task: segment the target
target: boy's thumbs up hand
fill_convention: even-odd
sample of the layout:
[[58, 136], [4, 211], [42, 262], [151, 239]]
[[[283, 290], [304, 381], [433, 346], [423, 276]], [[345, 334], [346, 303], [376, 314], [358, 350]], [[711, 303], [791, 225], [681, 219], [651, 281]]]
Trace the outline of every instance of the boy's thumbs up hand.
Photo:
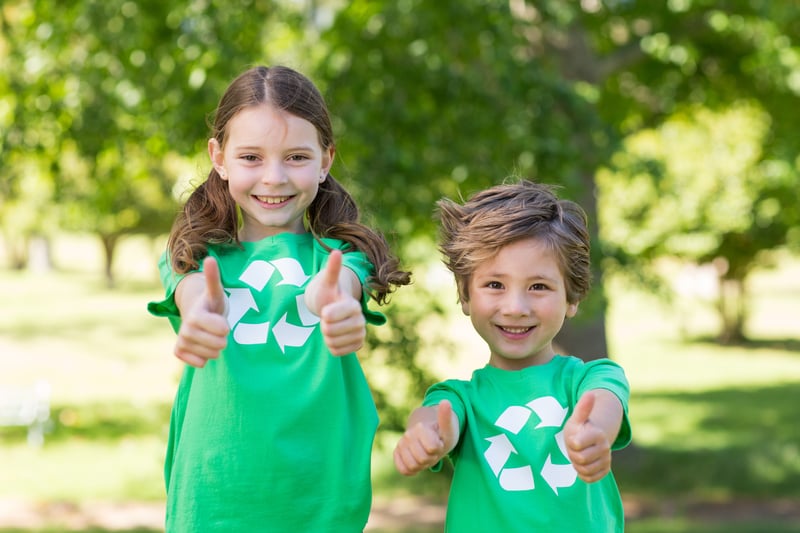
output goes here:
[[[174, 351], [177, 358], [188, 364], [200, 368], [204, 366], [208, 360], [217, 358], [225, 347], [230, 329], [225, 315], [227, 303], [225, 292], [222, 284], [218, 264], [214, 258], [207, 256], [203, 263], [203, 272], [189, 275], [180, 282], [179, 289], [183, 295], [180, 300], [187, 302], [182, 308], [182, 319]], [[183, 312], [184, 306], [187, 312]]]
[[412, 415], [407, 429], [397, 444], [393, 454], [395, 465], [400, 473], [407, 476], [415, 474], [438, 463], [447, 453], [455, 447], [459, 437], [458, 419], [453, 412], [451, 403], [447, 400], [442, 400], [438, 405], [418, 408]]
[[611, 463], [611, 445], [605, 433], [598, 427], [592, 423], [592, 412], [595, 406], [596, 395], [592, 390], [582, 396], [576, 405], [571, 416], [564, 427], [564, 439], [568, 456], [580, 478], [586, 482], [598, 481], [610, 471]]

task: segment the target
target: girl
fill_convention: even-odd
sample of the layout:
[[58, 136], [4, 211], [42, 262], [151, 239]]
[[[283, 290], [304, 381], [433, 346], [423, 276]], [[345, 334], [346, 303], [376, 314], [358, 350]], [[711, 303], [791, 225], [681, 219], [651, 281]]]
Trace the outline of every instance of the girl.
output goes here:
[[286, 67], [256, 67], [235, 78], [220, 100], [208, 146], [212, 167], [207, 180], [192, 193], [175, 222], [160, 269], [167, 297], [148, 306], [152, 314], [168, 317], [177, 333], [175, 355], [186, 364], [173, 407], [165, 469], [167, 492], [166, 531], [199, 532], [305, 531], [362, 532], [371, 508], [370, 453], [378, 419], [371, 394], [354, 352], [364, 344], [366, 322], [382, 325], [386, 317], [367, 308], [369, 296], [382, 305], [396, 287], [410, 283], [410, 273], [400, 270], [382, 235], [358, 222], [358, 210], [350, 194], [329, 174], [335, 152], [331, 122], [324, 100], [314, 85], [304, 76]]

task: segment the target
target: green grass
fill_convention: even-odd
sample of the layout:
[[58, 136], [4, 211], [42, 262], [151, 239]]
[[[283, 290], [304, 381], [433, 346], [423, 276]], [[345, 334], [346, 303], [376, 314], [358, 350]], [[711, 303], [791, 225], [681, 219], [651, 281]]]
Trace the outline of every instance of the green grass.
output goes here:
[[[749, 287], [753, 298], [749, 332], [756, 340], [746, 345], [722, 347], [706, 341], [714, 333], [715, 317], [703, 300], [684, 301], [674, 310], [618, 281], [609, 285], [609, 339], [612, 356], [624, 366], [632, 387], [630, 415], [634, 430], [633, 446], [614, 455], [614, 471], [632, 516], [627, 530], [633, 533], [688, 532], [776, 533], [798, 530], [800, 512], [781, 513], [778, 509], [800, 507], [800, 430], [796, 407], [800, 402], [800, 261], [786, 258], [779, 270], [759, 273]], [[0, 429], [0, 501], [17, 500], [46, 504], [79, 506], [86, 502], [148, 502], [158, 505], [163, 501], [162, 467], [170, 407], [180, 367], [170, 352], [175, 338], [165, 321], [148, 316], [145, 303], [162, 295], [154, 270], [158, 247], [145, 240], [130, 240], [121, 251], [120, 283], [114, 291], [106, 288], [100, 273], [98, 249], [90, 239], [61, 240], [55, 250], [59, 270], [48, 275], [0, 270], [0, 384], [27, 384], [44, 377], [52, 384], [52, 426], [42, 449], [28, 447], [23, 428]], [[374, 463], [376, 502], [393, 502], [416, 494], [429, 502], [442, 502], [447, 490], [447, 475], [427, 473], [407, 479], [394, 472], [389, 454], [398, 435], [379, 434]], [[482, 345], [463, 317], [455, 316], [452, 329], [465, 348], [457, 359], [437, 362], [443, 373], [463, 376], [483, 362]], [[2, 509], [0, 505], [0, 532], [54, 532], [72, 528], [60, 522], [25, 529], [2, 528]], [[388, 527], [369, 531], [438, 532], [441, 527], [393, 529]], [[78, 531], [93, 533], [112, 530], [85, 523]], [[118, 527], [114, 531], [151, 532], [159, 529]], [[757, 511], [739, 514], [729, 512], [746, 508], [744, 501]], [[771, 511], [759, 517], [757, 509]]]

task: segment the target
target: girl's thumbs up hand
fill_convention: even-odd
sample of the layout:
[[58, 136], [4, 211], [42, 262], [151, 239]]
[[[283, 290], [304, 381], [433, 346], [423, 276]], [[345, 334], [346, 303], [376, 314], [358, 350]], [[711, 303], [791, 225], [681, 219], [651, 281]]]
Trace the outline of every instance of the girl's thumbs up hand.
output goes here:
[[218, 264], [214, 258], [208, 256], [203, 263], [203, 272], [188, 275], [180, 283], [176, 292], [176, 300], [182, 316], [182, 322], [179, 330], [174, 352], [177, 358], [192, 366], [202, 368], [209, 359], [216, 359], [227, 344], [227, 339], [230, 329], [225, 315], [227, 302], [225, 292], [222, 286]]
[[324, 341], [331, 353], [337, 356], [349, 354], [357, 350], [362, 346], [366, 336], [366, 321], [363, 314], [360, 301], [355, 297], [361, 294], [361, 285], [354, 273], [348, 269], [342, 267], [342, 251], [333, 250], [326, 265], [308, 285], [305, 295], [305, 302], [310, 311], [320, 317], [321, 322], [320, 326]]

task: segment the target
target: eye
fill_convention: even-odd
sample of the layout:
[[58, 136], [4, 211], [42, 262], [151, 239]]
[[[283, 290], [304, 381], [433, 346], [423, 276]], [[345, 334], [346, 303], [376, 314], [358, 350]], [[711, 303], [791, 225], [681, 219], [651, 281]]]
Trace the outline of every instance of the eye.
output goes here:
[[290, 156], [289, 155], [288, 160], [291, 161], [296, 162], [300, 162], [305, 161], [309, 159], [309, 157], [304, 154], [294, 154]]
[[258, 158], [256, 155], [250, 154], [245, 154], [247, 155], [242, 155], [241, 158], [249, 162], [254, 162], [258, 160]]
[[531, 285], [531, 290], [536, 291], [541, 291], [548, 290], [548, 286], [542, 283], [533, 283], [535, 284]]
[[491, 281], [486, 284], [486, 287], [492, 289], [496, 289], [498, 290], [503, 288], [503, 284], [497, 281]]

